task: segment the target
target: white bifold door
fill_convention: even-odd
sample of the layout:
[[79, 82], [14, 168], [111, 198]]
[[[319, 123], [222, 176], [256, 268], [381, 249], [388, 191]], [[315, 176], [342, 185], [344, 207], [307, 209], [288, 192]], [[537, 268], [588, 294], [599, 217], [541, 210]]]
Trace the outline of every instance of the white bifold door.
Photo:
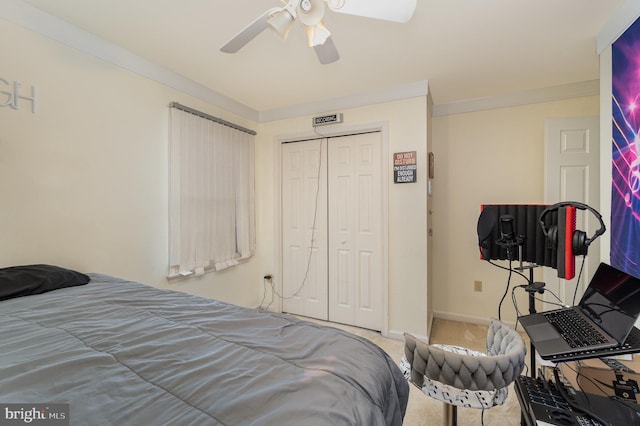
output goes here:
[[383, 274], [385, 270], [383, 263], [383, 220], [382, 143], [380, 131], [360, 134], [285, 143], [282, 147], [282, 172], [283, 310], [287, 312], [381, 331], [383, 324]]

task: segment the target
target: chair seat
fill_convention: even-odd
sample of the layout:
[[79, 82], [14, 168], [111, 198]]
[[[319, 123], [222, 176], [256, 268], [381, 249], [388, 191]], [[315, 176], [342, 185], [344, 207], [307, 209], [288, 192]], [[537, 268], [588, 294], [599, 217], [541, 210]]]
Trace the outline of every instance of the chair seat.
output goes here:
[[[472, 391], [458, 388], [430, 379], [425, 376], [423, 385], [421, 391], [431, 397], [442, 402], [456, 406], [481, 409], [486, 409], [498, 405], [502, 405], [506, 400], [508, 393], [508, 387], [490, 391]], [[486, 354], [458, 346], [435, 344], [433, 346], [451, 352], [463, 355], [478, 356], [486, 356]], [[401, 361], [400, 367], [407, 381], [411, 378], [411, 366], [405, 356]]]

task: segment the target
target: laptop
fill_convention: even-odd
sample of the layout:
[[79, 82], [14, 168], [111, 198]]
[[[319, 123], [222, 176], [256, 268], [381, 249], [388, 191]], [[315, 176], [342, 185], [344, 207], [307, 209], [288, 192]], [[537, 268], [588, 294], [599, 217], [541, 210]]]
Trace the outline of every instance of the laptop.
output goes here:
[[628, 336], [640, 314], [640, 279], [601, 262], [588, 287], [577, 306], [538, 313], [519, 317], [519, 320], [539, 354], [544, 359], [565, 354], [595, 350], [621, 345]]

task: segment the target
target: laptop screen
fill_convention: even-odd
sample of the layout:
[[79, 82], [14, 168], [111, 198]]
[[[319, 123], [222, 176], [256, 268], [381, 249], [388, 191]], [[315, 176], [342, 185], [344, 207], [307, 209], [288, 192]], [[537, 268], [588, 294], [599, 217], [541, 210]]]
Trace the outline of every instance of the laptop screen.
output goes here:
[[620, 342], [624, 341], [632, 328], [640, 313], [640, 280], [607, 264], [601, 263], [598, 268], [580, 302], [581, 309], [604, 330]]

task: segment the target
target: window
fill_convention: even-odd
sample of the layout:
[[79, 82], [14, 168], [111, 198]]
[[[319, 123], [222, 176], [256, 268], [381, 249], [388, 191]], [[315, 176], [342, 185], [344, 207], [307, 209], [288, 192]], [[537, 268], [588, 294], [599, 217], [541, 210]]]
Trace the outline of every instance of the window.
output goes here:
[[172, 102], [170, 106], [170, 154], [169, 239], [170, 277], [200, 274], [207, 270], [220, 270], [237, 264], [240, 260], [249, 258], [255, 253], [254, 170], [254, 154], [255, 132], [243, 128]]

